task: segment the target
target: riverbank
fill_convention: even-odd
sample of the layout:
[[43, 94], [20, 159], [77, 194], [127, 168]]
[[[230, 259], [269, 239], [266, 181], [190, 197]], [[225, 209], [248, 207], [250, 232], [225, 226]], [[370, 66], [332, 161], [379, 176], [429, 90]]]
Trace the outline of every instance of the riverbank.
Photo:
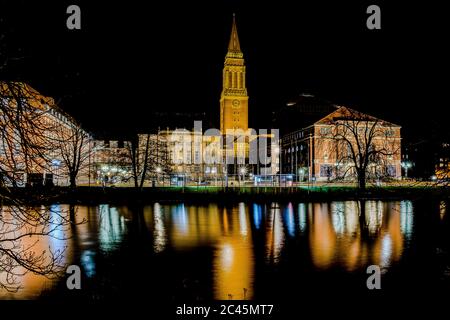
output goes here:
[[428, 186], [394, 186], [376, 187], [372, 186], [363, 191], [351, 186], [343, 187], [328, 186], [304, 187], [231, 187], [227, 188], [206, 186], [190, 187], [146, 187], [141, 190], [125, 187], [82, 187], [72, 189], [64, 187], [58, 187], [47, 189], [19, 188], [12, 190], [13, 194], [26, 202], [42, 204], [64, 203], [75, 204], [79, 203], [88, 204], [95, 204], [106, 203], [117, 204], [146, 203], [160, 201], [206, 202], [267, 201], [311, 201], [318, 202], [336, 200], [355, 200], [359, 199], [374, 200], [392, 200], [428, 198], [450, 199], [450, 188], [446, 187]]

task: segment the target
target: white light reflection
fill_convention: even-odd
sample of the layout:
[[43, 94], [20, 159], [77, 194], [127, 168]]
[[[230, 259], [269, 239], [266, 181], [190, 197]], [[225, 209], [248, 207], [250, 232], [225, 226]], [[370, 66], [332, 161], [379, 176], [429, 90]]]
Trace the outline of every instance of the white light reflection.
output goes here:
[[413, 206], [411, 201], [407, 200], [400, 202], [400, 225], [401, 231], [405, 238], [405, 239], [409, 240], [411, 237], [413, 230]]
[[111, 207], [107, 205], [100, 205], [99, 208], [100, 215], [99, 238], [99, 244], [102, 250], [108, 251], [116, 247], [117, 244], [121, 242], [125, 226], [123, 218], [119, 213], [117, 207]]
[[345, 207], [343, 202], [334, 202], [331, 204], [332, 212], [332, 222], [333, 228], [336, 234], [340, 235], [344, 234], [345, 230], [345, 220], [344, 213]]
[[359, 222], [359, 217], [358, 206], [357, 202], [346, 202], [344, 206], [345, 216], [345, 228], [347, 233], [350, 234], [354, 235], [358, 232]]
[[380, 267], [385, 268], [389, 267], [390, 265], [392, 254], [393, 253], [392, 246], [392, 240], [389, 234], [387, 234], [383, 237], [381, 247], [381, 256]]
[[241, 235], [246, 236], [247, 234], [247, 229], [246, 212], [245, 205], [242, 201], [240, 204], [239, 202], [239, 215], [240, 231]]
[[[67, 243], [66, 239], [67, 239], [69, 235], [68, 233], [67, 226], [58, 225], [57, 227], [56, 224], [54, 229], [49, 237], [47, 237], [50, 247], [53, 252], [59, 251], [63, 253], [62, 256], [62, 263], [67, 263], [68, 259], [66, 251], [65, 253]], [[53, 223], [58, 224], [61, 216], [63, 215], [60, 205], [52, 205], [50, 208], [51, 219]]]
[[221, 266], [223, 270], [227, 272], [230, 271], [233, 264], [234, 254], [232, 246], [230, 244], [226, 243], [227, 244], [223, 244], [222, 248], [220, 248], [220, 254]]
[[295, 235], [295, 227], [294, 216], [294, 212], [293, 208], [292, 203], [289, 203], [285, 209], [284, 214], [284, 218], [288, 232], [291, 237], [294, 237]]
[[383, 203], [380, 201], [367, 201], [366, 206], [366, 219], [367, 227], [369, 231], [369, 233], [374, 234], [375, 234], [379, 231], [382, 226], [383, 207]]
[[164, 216], [163, 211], [160, 204], [155, 202], [154, 207], [154, 249], [155, 253], [157, 253], [161, 252], [165, 249], [166, 243], [166, 232], [164, 224]]
[[300, 231], [302, 234], [306, 231], [307, 223], [307, 211], [306, 206], [304, 203], [300, 203], [298, 206], [299, 225]]
[[267, 226], [268, 231], [267, 234], [267, 259], [278, 264], [280, 256], [284, 243], [284, 237], [285, 237], [283, 229], [280, 209], [278, 203], [274, 203], [270, 209], [269, 218], [269, 222]]
[[174, 226], [177, 231], [184, 235], [188, 235], [188, 217], [186, 209], [184, 204], [179, 204], [181, 205], [174, 206], [172, 212], [174, 214], [172, 214], [174, 222]]

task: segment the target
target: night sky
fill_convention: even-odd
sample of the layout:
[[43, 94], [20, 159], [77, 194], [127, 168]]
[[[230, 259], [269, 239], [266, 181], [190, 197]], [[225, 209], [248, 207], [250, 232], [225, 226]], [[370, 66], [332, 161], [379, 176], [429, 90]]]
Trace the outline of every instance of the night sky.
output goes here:
[[[268, 127], [272, 113], [300, 93], [311, 93], [322, 98], [382, 117], [403, 126], [403, 133], [416, 139], [433, 131], [447, 132], [449, 55], [447, 16], [441, 3], [398, 1], [387, 3], [376, 1], [353, 3], [346, 1], [280, 1], [263, 3], [252, 1], [212, 1], [208, 6], [199, 1], [159, 2], [129, 1], [117, 3], [110, 1], [7, 1], [0, 3], [0, 36], [1, 62], [8, 61], [0, 71], [0, 79], [26, 81], [45, 95], [55, 97], [61, 107], [74, 116], [89, 130], [118, 133], [146, 130], [150, 125], [153, 111], [205, 112], [219, 126], [219, 103], [223, 64], [231, 29], [232, 13], [236, 12], [239, 36], [247, 67], [247, 83], [250, 100], [250, 126], [257, 128]], [[66, 29], [66, 9], [69, 4], [79, 4], [82, 11], [82, 31]], [[382, 13], [382, 30], [367, 30], [366, 25], [366, 7], [374, 3], [380, 5]]]

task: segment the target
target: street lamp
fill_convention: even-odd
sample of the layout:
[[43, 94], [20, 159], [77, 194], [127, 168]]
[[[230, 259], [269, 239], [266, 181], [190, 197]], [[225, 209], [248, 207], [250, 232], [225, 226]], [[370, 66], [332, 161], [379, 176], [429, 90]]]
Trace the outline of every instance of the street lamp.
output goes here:
[[304, 168], [299, 168], [298, 173], [299, 171], [300, 178], [300, 182], [303, 182], [304, 178], [305, 170]]
[[409, 160], [405, 160], [401, 162], [401, 165], [405, 172], [405, 178], [408, 178], [408, 171], [413, 165], [413, 163]]
[[281, 191], [281, 169], [282, 171], [281, 162], [281, 153], [280, 144], [278, 141], [278, 145], [275, 146], [274, 151], [277, 157], [278, 161], [278, 165], [279, 181], [278, 180], [280, 189]]
[[156, 176], [156, 183], [159, 184], [159, 175], [162, 171], [161, 167], [157, 166], [155, 170], [157, 175]]
[[242, 176], [242, 181], [245, 181], [246, 168], [245, 167], [241, 167], [239, 173], [240, 171], [240, 176]]

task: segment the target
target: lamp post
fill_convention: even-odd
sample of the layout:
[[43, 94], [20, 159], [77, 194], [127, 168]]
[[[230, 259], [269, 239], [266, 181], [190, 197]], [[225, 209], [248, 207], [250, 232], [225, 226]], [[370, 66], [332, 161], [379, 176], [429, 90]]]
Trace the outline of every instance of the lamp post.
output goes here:
[[155, 172], [156, 170], [156, 185], [160, 184], [159, 183], [159, 175], [162, 171], [161, 167], [157, 166]]
[[242, 175], [242, 179], [243, 183], [245, 181], [246, 169], [245, 167], [241, 167], [240, 170], [240, 179], [241, 181], [241, 177]]
[[279, 179], [278, 184], [279, 182], [279, 186], [281, 189], [281, 172], [282, 168], [281, 161], [281, 156], [280, 143], [278, 140], [278, 145], [276, 145], [275, 150], [274, 150], [278, 160], [278, 167]]
[[299, 171], [300, 181], [301, 182], [303, 182], [304, 178], [305, 170], [304, 168], [299, 168], [298, 173]]
[[405, 176], [403, 177], [408, 178], [408, 171], [413, 165], [413, 163], [409, 160], [405, 160], [401, 162], [401, 165], [405, 172]]

